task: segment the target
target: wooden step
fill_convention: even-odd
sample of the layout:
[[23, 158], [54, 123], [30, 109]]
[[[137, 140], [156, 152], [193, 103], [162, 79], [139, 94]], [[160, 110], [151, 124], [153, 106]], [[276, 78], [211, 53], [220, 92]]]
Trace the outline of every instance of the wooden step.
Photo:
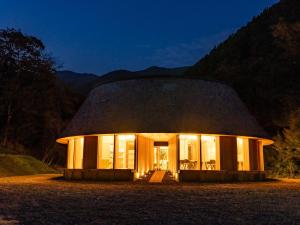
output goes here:
[[152, 175], [149, 181], [149, 183], [162, 183], [163, 179], [165, 175], [166, 171], [155, 171]]

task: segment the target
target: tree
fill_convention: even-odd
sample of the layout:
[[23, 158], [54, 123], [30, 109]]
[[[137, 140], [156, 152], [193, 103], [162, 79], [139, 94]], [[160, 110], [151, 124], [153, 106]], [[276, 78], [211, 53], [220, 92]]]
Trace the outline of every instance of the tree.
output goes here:
[[69, 92], [58, 80], [56, 76], [56, 67], [53, 59], [46, 53], [44, 43], [35, 37], [23, 34], [22, 32], [14, 29], [0, 29], [0, 132], [1, 142], [3, 146], [9, 143], [16, 143], [24, 145], [32, 150], [32, 154], [40, 158], [54, 145], [57, 136], [66, 123], [74, 114], [80, 101], [77, 96]]
[[45, 55], [44, 52], [45, 47], [39, 39], [31, 36], [26, 36], [19, 31], [12, 29], [2, 30], [0, 32], [0, 60], [1, 98], [2, 108], [4, 112], [3, 140], [1, 144], [6, 145], [9, 137], [9, 133], [11, 130], [11, 123], [14, 117], [19, 110], [24, 110], [28, 109], [28, 102], [20, 96], [26, 97], [35, 89], [28, 90], [32, 83], [38, 80], [51, 79], [51, 76], [54, 72], [54, 64], [51, 58]]
[[290, 177], [292, 177], [299, 172], [300, 150], [300, 108], [294, 112], [290, 115], [289, 122], [289, 127], [285, 128], [281, 134], [276, 137], [273, 147], [277, 153], [274, 168], [275, 173], [282, 175], [287, 175]]

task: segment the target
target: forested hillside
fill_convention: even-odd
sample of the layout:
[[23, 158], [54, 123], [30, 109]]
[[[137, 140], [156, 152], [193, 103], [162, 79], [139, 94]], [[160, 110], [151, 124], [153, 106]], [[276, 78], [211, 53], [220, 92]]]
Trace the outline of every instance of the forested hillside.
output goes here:
[[214, 49], [186, 72], [185, 76], [217, 80], [220, 80], [234, 87], [242, 99], [263, 126], [271, 135], [275, 135], [280, 130], [288, 125], [288, 119], [290, 115], [300, 107], [300, 1], [296, 0], [282, 0], [256, 17], [244, 27], [243, 27]]
[[112, 79], [127, 79], [136, 75], [147, 77], [162, 75], [178, 76], [182, 76], [188, 67], [167, 68], [154, 66], [149, 67], [143, 70], [136, 71], [122, 70], [115, 70], [105, 74], [98, 76], [94, 74], [82, 73], [78, 73], [70, 71], [58, 71], [57, 74], [58, 78], [66, 85], [79, 94], [85, 96], [96, 86], [101, 83], [110, 81]]

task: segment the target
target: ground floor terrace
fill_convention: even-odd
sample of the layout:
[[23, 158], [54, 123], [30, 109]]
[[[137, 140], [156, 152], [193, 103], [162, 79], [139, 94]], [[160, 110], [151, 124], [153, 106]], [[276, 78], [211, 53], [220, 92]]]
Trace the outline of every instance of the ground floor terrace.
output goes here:
[[[247, 137], [215, 135], [193, 134], [155, 133], [141, 133], [137, 134], [118, 134], [96, 135], [73, 137], [68, 139], [67, 169], [65, 174], [66, 178], [73, 179], [123, 180], [134, 180], [143, 178], [153, 171], [167, 171], [177, 181], [217, 181], [240, 180], [260, 180], [264, 178], [264, 167], [263, 150], [264, 140]], [[155, 176], [160, 177], [156, 173]]]

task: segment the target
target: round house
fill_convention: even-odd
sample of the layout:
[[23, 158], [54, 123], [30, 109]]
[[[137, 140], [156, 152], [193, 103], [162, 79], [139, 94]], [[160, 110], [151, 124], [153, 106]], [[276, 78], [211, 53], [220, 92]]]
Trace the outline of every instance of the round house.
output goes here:
[[67, 168], [65, 172], [65, 177], [71, 179], [124, 180], [147, 179], [154, 182], [160, 182], [167, 176], [178, 181], [219, 181], [242, 180], [258, 180], [264, 178], [264, 171], [263, 146], [273, 143], [268, 136], [249, 112], [234, 90], [225, 84], [216, 82], [170, 76], [164, 76], [148, 77], [135, 74], [134, 76], [116, 77], [104, 77], [101, 83], [93, 89], [57, 142], [67, 145]]

